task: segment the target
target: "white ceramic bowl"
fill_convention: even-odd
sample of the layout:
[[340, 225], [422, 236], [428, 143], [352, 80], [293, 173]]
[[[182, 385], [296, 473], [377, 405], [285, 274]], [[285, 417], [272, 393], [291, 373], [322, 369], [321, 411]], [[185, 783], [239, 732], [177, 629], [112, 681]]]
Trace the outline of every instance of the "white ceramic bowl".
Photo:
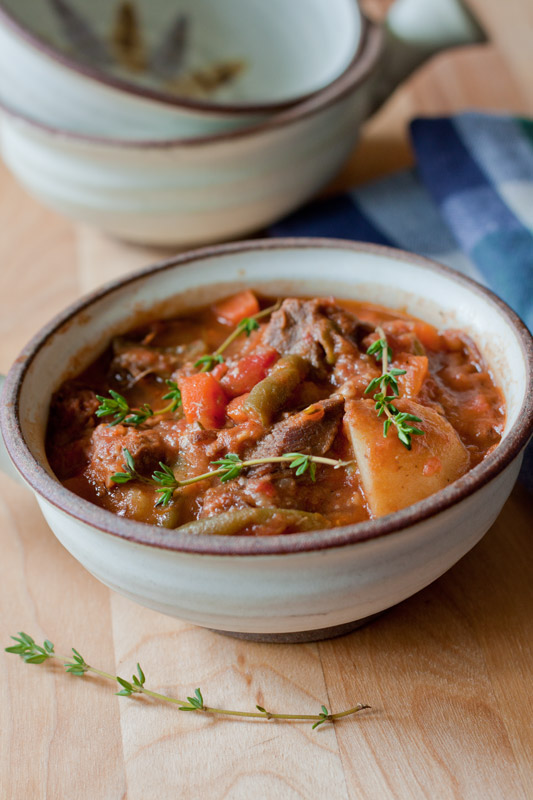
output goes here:
[[[144, 46], [134, 59], [137, 69], [129, 68], [115, 58], [115, 48], [110, 44], [118, 4], [103, 0], [0, 0], [0, 92], [7, 104], [39, 121], [78, 133], [123, 138], [196, 137], [245, 126], [306, 98], [339, 78], [353, 61], [358, 51], [362, 22], [356, 0], [267, 0], [142, 0], [135, 0], [139, 36]], [[209, 69], [214, 62], [243, 61], [243, 68], [236, 78], [211, 97], [196, 100], [170, 93], [166, 82], [182, 68], [186, 72]]]
[[259, 229], [298, 206], [320, 189], [337, 172], [355, 144], [361, 122], [367, 117], [369, 98], [368, 80], [381, 53], [382, 33], [379, 27], [367, 24], [361, 52], [355, 65], [338, 81], [309, 100], [272, 118], [261, 126], [207, 138], [169, 141], [118, 141], [84, 137], [44, 126], [5, 109], [0, 132], [4, 161], [26, 187], [45, 204], [70, 217], [86, 222], [124, 239], [145, 243], [186, 246], [240, 236]]
[[[24, 479], [33, 488], [46, 519], [61, 542], [93, 575], [115, 590], [144, 605], [202, 626], [264, 639], [295, 640], [319, 638], [345, 631], [422, 589], [448, 569], [478, 542], [494, 521], [513, 486], [533, 424], [533, 342], [525, 326], [503, 302], [474, 282], [423, 258], [386, 248], [337, 240], [299, 239], [253, 241], [190, 252], [110, 285], [70, 307], [36, 335], [16, 361], [7, 378], [3, 393], [2, 430], [9, 454]], [[473, 336], [505, 396], [507, 415], [502, 443], [480, 464], [444, 490], [401, 511], [375, 520], [325, 531], [270, 537], [195, 536], [163, 530], [116, 516], [72, 494], [55, 479], [45, 457], [44, 440], [50, 396], [67, 376], [84, 368], [106, 346], [111, 336], [156, 315], [168, 315], [221, 297], [247, 286], [272, 294], [334, 295], [399, 307], [440, 327], [456, 325]]]

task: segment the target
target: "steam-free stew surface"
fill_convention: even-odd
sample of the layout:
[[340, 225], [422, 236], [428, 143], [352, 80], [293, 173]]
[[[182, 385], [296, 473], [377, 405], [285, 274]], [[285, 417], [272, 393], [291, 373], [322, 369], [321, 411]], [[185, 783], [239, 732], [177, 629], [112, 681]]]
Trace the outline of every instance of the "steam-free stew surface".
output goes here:
[[[453, 330], [438, 331], [428, 324], [401, 313], [366, 304], [330, 299], [286, 298], [278, 309], [258, 319], [256, 329], [239, 333], [218, 359], [208, 359], [243, 320], [276, 302], [247, 292], [176, 319], [156, 322], [113, 341], [107, 351], [76, 379], [65, 383], [52, 399], [46, 447], [51, 466], [65, 486], [88, 500], [122, 516], [171, 528], [183, 525], [193, 533], [275, 534], [350, 524], [395, 511], [445, 487], [481, 461], [499, 443], [504, 423], [504, 401], [474, 343], [466, 334]], [[419, 418], [413, 426], [424, 433], [411, 435], [410, 450], [399, 439], [394, 425], [383, 435], [384, 416], [378, 417], [372, 397], [377, 390], [365, 394], [369, 382], [382, 375], [382, 362], [366, 351], [380, 336], [379, 325], [393, 354], [389, 368], [400, 370], [395, 410]], [[224, 481], [218, 475], [173, 490], [165, 506], [152, 476], [164, 464], [179, 482], [217, 469], [213, 463], [230, 454], [264, 463], [242, 469], [237, 477]], [[338, 466], [318, 463], [298, 476], [289, 462], [269, 461], [293, 452], [351, 463]], [[131, 411], [118, 425], [114, 416], [95, 414], [110, 390], [121, 393]], [[134, 425], [130, 417], [148, 404], [153, 413], [169, 407], [169, 379], [181, 389], [182, 405], [176, 410], [149, 416]], [[127, 455], [135, 466], [134, 477], [125, 483], [116, 482], [116, 474], [128, 472]]]

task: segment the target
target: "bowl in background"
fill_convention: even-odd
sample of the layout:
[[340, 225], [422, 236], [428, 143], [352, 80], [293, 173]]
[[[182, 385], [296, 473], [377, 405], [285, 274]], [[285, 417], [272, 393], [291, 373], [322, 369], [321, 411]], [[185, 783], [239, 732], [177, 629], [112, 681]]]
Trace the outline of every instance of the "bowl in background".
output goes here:
[[368, 114], [369, 83], [382, 51], [382, 29], [366, 23], [359, 58], [340, 79], [308, 100], [252, 128], [204, 138], [161, 141], [121, 141], [72, 134], [38, 123], [4, 106], [1, 134], [2, 152], [7, 165], [32, 194], [61, 214], [93, 225], [122, 239], [150, 244], [187, 246], [241, 236], [262, 228], [305, 202], [336, 174], [354, 146], [362, 122]]
[[0, 0], [0, 92], [6, 104], [40, 122], [73, 132], [124, 139], [154, 139], [196, 137], [248, 126], [309, 97], [341, 77], [357, 56], [362, 31], [361, 16], [356, 0], [267, 0], [223, 0], [125, 0], [116, 4], [106, 0]]
[[[419, 591], [441, 575], [476, 544], [496, 519], [516, 480], [525, 446], [533, 430], [533, 339], [523, 324], [501, 300], [480, 285], [425, 258], [378, 246], [326, 239], [272, 239], [217, 246], [187, 253], [109, 285], [71, 306], [38, 333], [17, 359], [6, 380], [3, 394], [2, 431], [11, 459], [26, 482], [33, 488], [45, 517], [58, 539], [90, 572], [108, 586], [143, 605], [197, 624], [251, 638], [280, 641], [314, 640], [344, 632]], [[248, 286], [271, 295], [332, 295], [398, 307], [439, 327], [460, 327], [473, 337], [505, 396], [507, 415], [501, 443], [486, 459], [445, 489], [405, 509], [374, 520], [325, 531], [266, 537], [196, 536], [158, 528], [119, 517], [82, 499], [62, 486], [50, 470], [44, 444], [50, 396], [66, 378], [78, 373], [105, 348], [110, 338], [151, 317], [168, 316], [218, 299]]]

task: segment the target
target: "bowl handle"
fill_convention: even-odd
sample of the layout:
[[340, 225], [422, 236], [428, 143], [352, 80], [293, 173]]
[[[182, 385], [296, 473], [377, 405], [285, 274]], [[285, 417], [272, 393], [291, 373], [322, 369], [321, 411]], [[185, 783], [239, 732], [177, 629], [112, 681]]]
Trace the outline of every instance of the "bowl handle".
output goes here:
[[[26, 486], [26, 484], [19, 473], [14, 466], [10, 456], [9, 455], [2, 436], [0, 433], [0, 471], [7, 475], [19, 483]], [[5, 380], [5, 376], [0, 374], [0, 395], [1, 393], [2, 387]]]
[[420, 65], [434, 54], [444, 49], [457, 46], [485, 42], [487, 38], [482, 28], [461, 0], [395, 0], [388, 13], [385, 25], [385, 42], [380, 65], [375, 78], [372, 95], [372, 111], [380, 106], [398, 85]]

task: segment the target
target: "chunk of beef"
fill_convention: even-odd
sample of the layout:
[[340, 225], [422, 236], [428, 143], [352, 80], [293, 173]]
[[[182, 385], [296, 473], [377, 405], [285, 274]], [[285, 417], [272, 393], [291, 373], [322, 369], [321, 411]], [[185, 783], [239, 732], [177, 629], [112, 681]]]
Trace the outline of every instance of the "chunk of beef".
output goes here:
[[206, 351], [205, 343], [198, 341], [169, 348], [153, 347], [137, 342], [133, 342], [117, 336], [113, 341], [113, 347], [114, 357], [110, 366], [110, 374], [125, 376], [135, 381], [151, 373], [162, 378], [168, 378], [179, 368], [188, 361], [194, 361]]
[[296, 354], [304, 358], [313, 366], [316, 377], [325, 378], [336, 360], [338, 353], [344, 349], [343, 344], [348, 340], [352, 345], [357, 344], [367, 326], [359, 321], [356, 316], [335, 305], [334, 301], [326, 299], [318, 299], [306, 300], [291, 298], [284, 301], [279, 309], [272, 314], [269, 325], [264, 329], [262, 343], [275, 348], [281, 355]]
[[263, 458], [280, 456], [289, 452], [299, 452], [307, 454], [322, 455], [330, 449], [337, 433], [343, 413], [344, 405], [344, 398], [339, 395], [333, 395], [308, 408], [290, 416], [273, 426], [269, 433], [261, 439], [255, 448], [248, 454], [247, 458]]
[[101, 423], [93, 431], [90, 443], [89, 456], [89, 465], [86, 474], [98, 489], [109, 489], [116, 485], [111, 479], [112, 474], [124, 471], [125, 457], [123, 450], [127, 449], [133, 458], [137, 472], [142, 475], [150, 475], [158, 468], [159, 462], [164, 462], [167, 455], [165, 445], [156, 429], [141, 429], [119, 425], [111, 427]]
[[64, 384], [52, 398], [49, 415], [47, 452], [51, 467], [58, 477], [62, 480], [72, 477], [80, 472], [88, 461], [87, 453], [92, 431], [97, 423], [95, 413], [99, 403], [94, 392], [75, 381], [69, 381]]

